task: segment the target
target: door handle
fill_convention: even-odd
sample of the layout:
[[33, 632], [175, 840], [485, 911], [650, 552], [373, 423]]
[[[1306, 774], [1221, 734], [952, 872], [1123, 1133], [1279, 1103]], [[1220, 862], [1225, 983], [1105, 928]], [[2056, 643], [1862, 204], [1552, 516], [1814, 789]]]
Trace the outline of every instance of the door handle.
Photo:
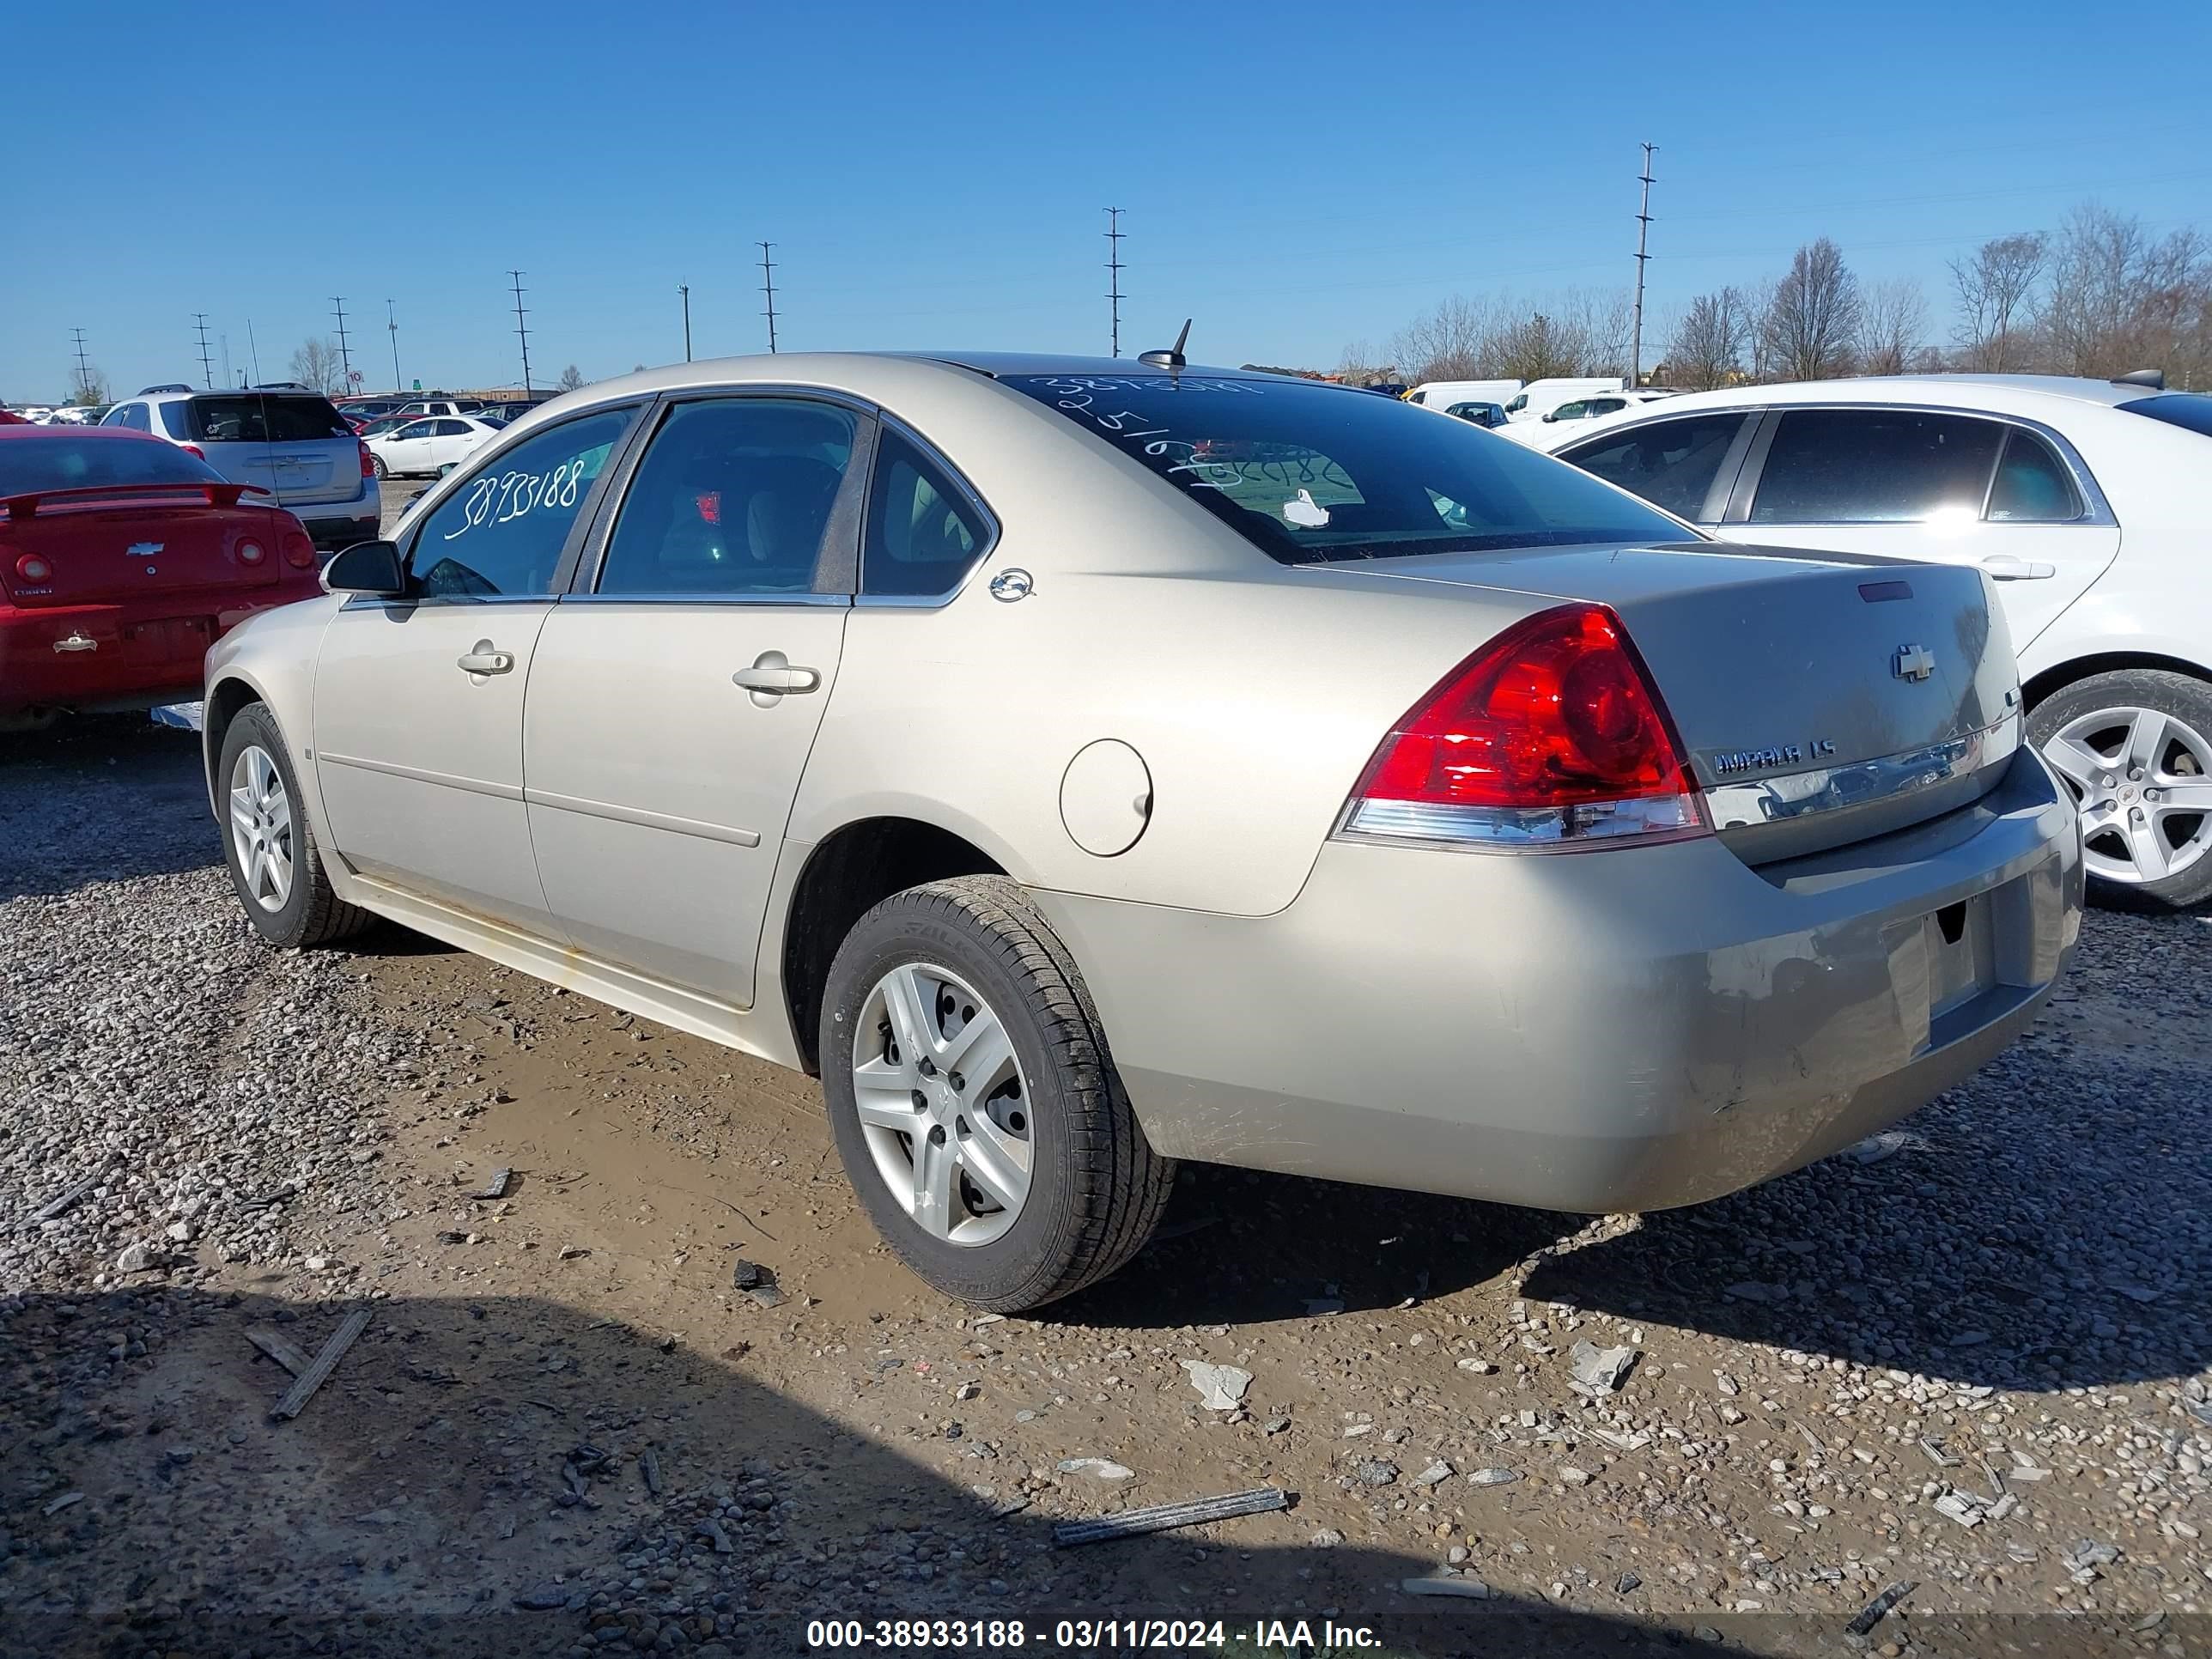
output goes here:
[[1991, 555], [1981, 560], [1982, 566], [1995, 580], [2003, 581], [2051, 579], [2056, 575], [2056, 567], [2053, 563], [2026, 562], [2010, 555]]
[[457, 659], [457, 667], [474, 677], [508, 673], [515, 666], [513, 653], [495, 650], [490, 640], [479, 640], [471, 650]]
[[764, 707], [783, 695], [809, 693], [820, 688], [821, 674], [813, 668], [790, 665], [782, 652], [772, 651], [763, 653], [751, 666], [734, 672], [732, 683], [753, 694], [755, 702]]

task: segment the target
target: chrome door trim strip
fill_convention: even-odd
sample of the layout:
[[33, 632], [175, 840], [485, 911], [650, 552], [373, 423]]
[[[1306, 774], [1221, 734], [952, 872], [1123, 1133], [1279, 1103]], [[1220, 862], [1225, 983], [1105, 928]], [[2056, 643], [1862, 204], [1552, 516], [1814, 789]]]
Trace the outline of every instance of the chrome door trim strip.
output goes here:
[[758, 832], [533, 788], [526, 788], [520, 793], [528, 805], [565, 811], [608, 820], [680, 834], [745, 848], [758, 847], [762, 838]]
[[525, 798], [521, 787], [405, 765], [334, 753], [325, 749], [319, 755], [320, 762], [452, 788], [502, 799], [520, 801]]

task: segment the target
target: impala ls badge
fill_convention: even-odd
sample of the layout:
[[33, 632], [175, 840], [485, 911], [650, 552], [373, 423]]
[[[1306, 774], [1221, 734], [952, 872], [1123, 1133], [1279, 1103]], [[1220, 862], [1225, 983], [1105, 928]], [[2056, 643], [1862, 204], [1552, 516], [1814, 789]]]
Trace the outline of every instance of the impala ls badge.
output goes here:
[[127, 550], [128, 556], [135, 557], [152, 557], [162, 552], [165, 544], [158, 542], [142, 542], [130, 545]]
[[1927, 680], [1935, 672], [1935, 659], [1931, 653], [1917, 644], [1908, 643], [1899, 647], [1893, 658], [1893, 672], [1894, 677], [1917, 682]]

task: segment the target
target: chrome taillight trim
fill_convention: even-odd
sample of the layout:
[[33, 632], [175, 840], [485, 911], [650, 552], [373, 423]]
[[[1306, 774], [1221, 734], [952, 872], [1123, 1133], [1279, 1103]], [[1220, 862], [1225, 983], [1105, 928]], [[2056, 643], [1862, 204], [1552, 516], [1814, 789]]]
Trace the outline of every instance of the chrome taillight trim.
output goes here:
[[1568, 852], [1686, 839], [1712, 833], [1697, 796], [1676, 794], [1548, 808], [1508, 808], [1356, 798], [1347, 808], [1334, 837], [1340, 840], [1486, 852]]

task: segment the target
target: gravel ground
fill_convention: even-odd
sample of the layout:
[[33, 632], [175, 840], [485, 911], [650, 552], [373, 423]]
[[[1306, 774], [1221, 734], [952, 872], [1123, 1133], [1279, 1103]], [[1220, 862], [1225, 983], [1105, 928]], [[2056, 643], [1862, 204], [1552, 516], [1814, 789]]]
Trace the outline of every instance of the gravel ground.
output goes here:
[[[899, 1274], [857, 1215], [805, 1082], [387, 929], [349, 951], [280, 957], [252, 942], [218, 866], [189, 739], [121, 723], [92, 723], [0, 754], [0, 1652], [799, 1652], [805, 1617], [1171, 1612], [1369, 1623], [1391, 1651], [1837, 1652], [1850, 1619], [1888, 1587], [1914, 1586], [1856, 1643], [1883, 1652], [2204, 1652], [2212, 1447], [2212, 1170], [2201, 1076], [2212, 1051], [2212, 931], [2199, 919], [2094, 915], [2071, 981], [2030, 1038], [1896, 1133], [1785, 1180], [1692, 1212], [1597, 1221], [1215, 1170], [1186, 1170], [1163, 1239], [1119, 1279], [1036, 1319], [973, 1320]], [[1295, 1509], [1135, 1543], [1055, 1553], [1049, 1522], [1272, 1483], [1297, 1494]], [[313, 1352], [358, 1308], [372, 1323], [295, 1421], [267, 1420], [290, 1379], [244, 1332]], [[1209, 1407], [1186, 1361], [1249, 1372]], [[471, 1198], [497, 1167], [515, 1171], [501, 1199]], [[738, 1286], [762, 1267], [787, 1300]]]

